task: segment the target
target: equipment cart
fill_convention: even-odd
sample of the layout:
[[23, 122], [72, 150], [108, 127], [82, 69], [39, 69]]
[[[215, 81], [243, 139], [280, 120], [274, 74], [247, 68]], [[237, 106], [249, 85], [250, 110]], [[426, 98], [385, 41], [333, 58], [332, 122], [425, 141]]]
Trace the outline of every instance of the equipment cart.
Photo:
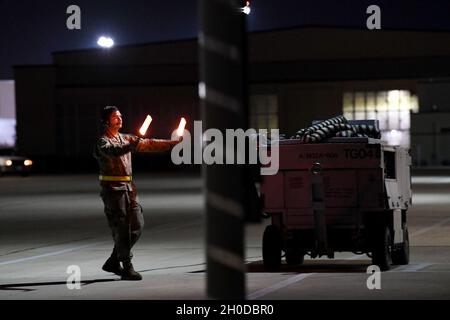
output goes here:
[[261, 185], [261, 197], [264, 212], [271, 217], [271, 224], [266, 227], [263, 237], [263, 260], [266, 267], [273, 269], [280, 268], [283, 251], [288, 265], [297, 265], [302, 263], [306, 254], [314, 258], [324, 256], [334, 258], [334, 252], [352, 252], [356, 254], [367, 254], [382, 271], [390, 269], [391, 264], [403, 265], [409, 263], [409, 243], [407, 223], [407, 211], [412, 203], [410, 176], [411, 160], [408, 149], [383, 145], [382, 140], [365, 137], [333, 137], [317, 143], [306, 143], [297, 139], [279, 140], [280, 169], [276, 175], [265, 176]]

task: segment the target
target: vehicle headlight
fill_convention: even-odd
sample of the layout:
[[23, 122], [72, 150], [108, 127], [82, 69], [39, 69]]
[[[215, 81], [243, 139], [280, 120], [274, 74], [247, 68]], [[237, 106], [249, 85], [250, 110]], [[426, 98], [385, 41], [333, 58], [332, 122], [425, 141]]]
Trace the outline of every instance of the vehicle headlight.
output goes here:
[[31, 166], [33, 164], [32, 160], [28, 160], [28, 159], [24, 161], [24, 165], [27, 166]]
[[13, 163], [12, 160], [6, 160], [5, 163], [6, 166], [12, 166]]

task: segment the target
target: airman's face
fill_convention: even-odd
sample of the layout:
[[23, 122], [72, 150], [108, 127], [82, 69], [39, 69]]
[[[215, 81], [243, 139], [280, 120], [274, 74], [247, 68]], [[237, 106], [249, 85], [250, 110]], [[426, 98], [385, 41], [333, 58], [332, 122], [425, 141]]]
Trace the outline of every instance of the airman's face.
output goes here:
[[121, 111], [115, 111], [110, 115], [108, 123], [109, 123], [109, 127], [114, 130], [118, 130], [122, 128], [122, 116], [120, 112]]

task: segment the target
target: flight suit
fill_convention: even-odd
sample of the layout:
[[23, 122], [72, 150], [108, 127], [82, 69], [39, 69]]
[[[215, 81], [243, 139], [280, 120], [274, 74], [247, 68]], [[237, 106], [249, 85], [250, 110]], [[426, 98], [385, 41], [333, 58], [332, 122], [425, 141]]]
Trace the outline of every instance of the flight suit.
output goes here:
[[114, 242], [114, 248], [112, 256], [116, 256], [119, 261], [126, 262], [131, 261], [132, 257], [131, 249], [140, 237], [144, 224], [142, 209], [138, 202], [136, 188], [132, 180], [132, 153], [137, 152], [158, 152], [170, 150], [174, 144], [171, 140], [143, 139], [136, 136], [118, 133], [115, 137], [111, 137], [105, 134], [97, 140], [94, 150], [94, 156], [97, 160], [99, 164], [100, 174], [101, 195], [104, 205], [104, 209], [109, 225], [111, 229]]

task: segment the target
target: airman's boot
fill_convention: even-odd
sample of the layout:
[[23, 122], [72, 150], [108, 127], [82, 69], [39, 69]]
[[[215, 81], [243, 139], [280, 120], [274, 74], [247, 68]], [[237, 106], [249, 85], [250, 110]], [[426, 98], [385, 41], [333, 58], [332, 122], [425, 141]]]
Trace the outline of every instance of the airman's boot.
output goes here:
[[107, 259], [102, 268], [104, 271], [113, 273], [120, 276], [123, 274], [123, 269], [120, 264], [120, 261], [115, 257], [111, 256], [111, 257]]
[[121, 279], [124, 280], [128, 280], [137, 281], [142, 280], [142, 276], [137, 272], [135, 271], [131, 262], [123, 262], [123, 270]]

